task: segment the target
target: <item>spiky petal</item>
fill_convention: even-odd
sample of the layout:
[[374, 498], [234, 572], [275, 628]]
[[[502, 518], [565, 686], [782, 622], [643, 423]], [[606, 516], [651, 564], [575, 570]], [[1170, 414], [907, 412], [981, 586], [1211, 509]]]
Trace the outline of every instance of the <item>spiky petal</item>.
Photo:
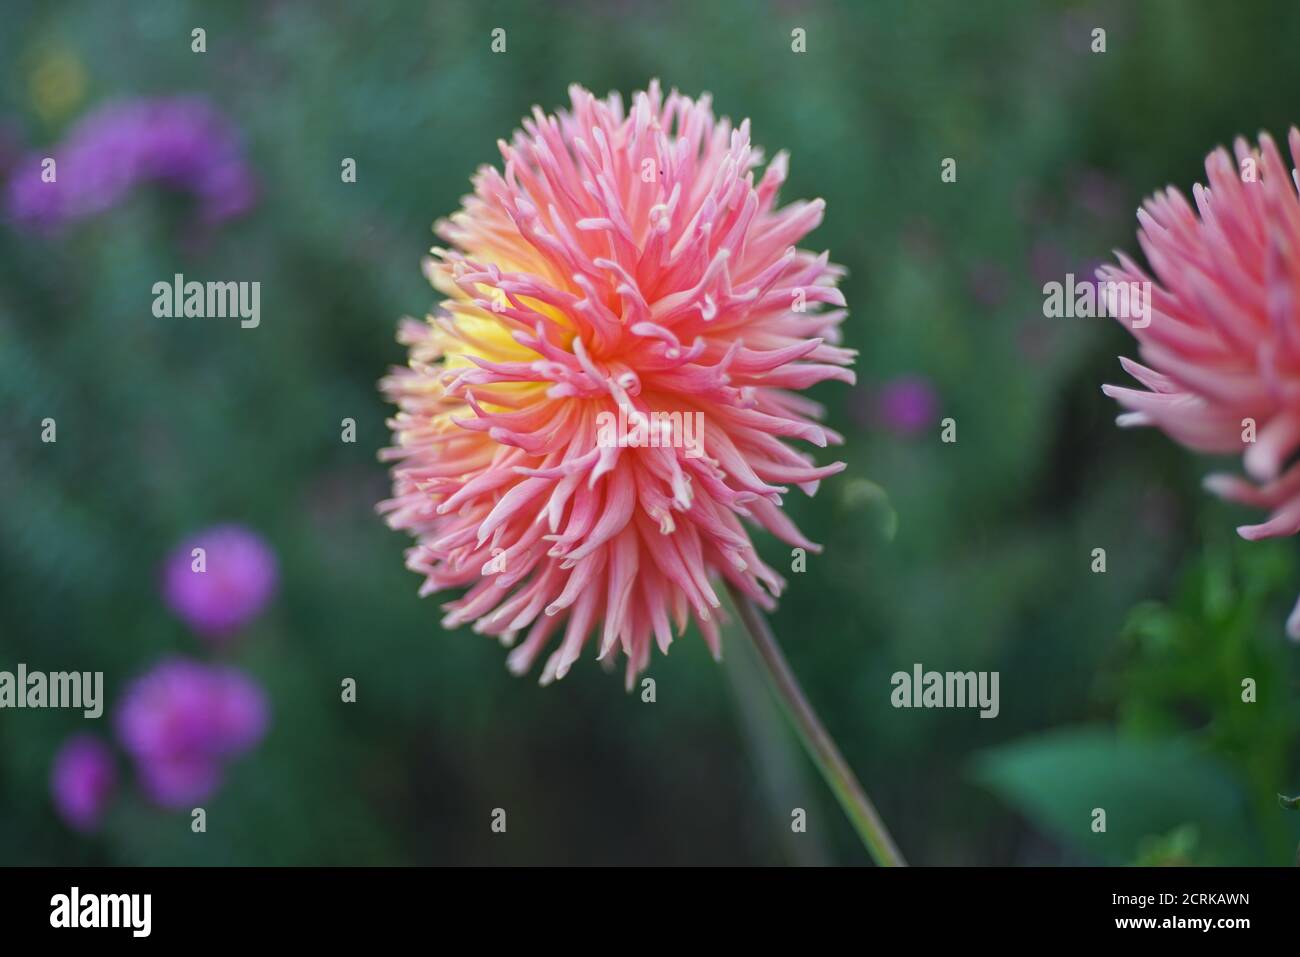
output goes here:
[[[1249, 541], [1300, 532], [1300, 464], [1286, 465], [1300, 448], [1300, 207], [1293, 173], [1288, 172], [1273, 138], [1262, 134], [1257, 151], [1241, 138], [1234, 143], [1235, 159], [1222, 147], [1206, 157], [1208, 187], [1197, 184], [1193, 191], [1194, 207], [1172, 187], [1149, 198], [1138, 212], [1139, 242], [1155, 275], [1154, 281], [1122, 253], [1117, 266], [1102, 267], [1096, 275], [1104, 282], [1151, 282], [1151, 316], [1145, 328], [1133, 328], [1144, 364], [1121, 358], [1121, 364], [1145, 389], [1104, 386], [1104, 391], [1128, 410], [1119, 420], [1121, 425], [1154, 425], [1185, 446], [1204, 452], [1241, 454], [1246, 477], [1211, 474], [1205, 487], [1224, 498], [1272, 510], [1269, 520], [1237, 529]], [[1286, 624], [1291, 638], [1300, 639], [1299, 603]], [[1300, 132], [1293, 128], [1288, 139], [1293, 160], [1300, 164]]]
[[617, 94], [600, 101], [580, 86], [570, 87], [572, 108], [550, 116], [535, 108], [510, 143], [499, 142], [504, 168], [482, 167], [461, 210], [434, 228], [448, 246], [434, 249], [424, 268], [433, 285], [448, 297], [426, 322], [404, 321], [398, 334], [411, 359], [381, 383], [395, 405], [394, 496], [379, 506], [390, 524], [416, 537], [407, 566], [425, 577], [422, 594], [468, 588], [446, 607], [445, 626], [467, 624], [512, 646], [507, 665], [523, 674], [549, 646], [541, 682], [565, 676], [593, 633], [600, 659], [626, 654], [628, 685], [648, 665], [653, 642], [664, 652], [693, 619], [716, 656], [719, 652], [717, 576], [770, 608], [784, 580], [758, 558], [742, 518], [795, 547], [816, 551], [780, 508], [792, 485], [810, 494], [843, 464], [820, 467], [789, 443], [793, 438], [822, 447], [842, 440], [819, 422], [821, 408], [797, 392], [828, 378], [852, 383], [852, 352], [838, 346], [844, 301], [835, 284], [844, 270], [794, 245], [823, 218], [822, 200], [776, 206], [788, 162], [781, 153], [768, 165], [750, 141], [749, 124], [715, 119], [707, 96], [694, 100], [651, 84], [626, 110]]

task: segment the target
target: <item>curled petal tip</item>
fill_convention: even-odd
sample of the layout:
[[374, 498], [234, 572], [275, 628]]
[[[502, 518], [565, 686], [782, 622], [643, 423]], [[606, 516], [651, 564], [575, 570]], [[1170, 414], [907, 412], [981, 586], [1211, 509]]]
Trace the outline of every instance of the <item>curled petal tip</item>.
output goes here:
[[[842, 437], [817, 425], [820, 409], [797, 393], [826, 379], [853, 380], [851, 351], [838, 346], [843, 267], [798, 245], [821, 219], [826, 201], [776, 205], [787, 156], [779, 152], [764, 171], [762, 153], [750, 144], [748, 123], [726, 128], [708, 103], [651, 87], [624, 106], [574, 85], [569, 110], [552, 117], [537, 109], [511, 137], [498, 141], [499, 165], [481, 167], [461, 210], [441, 221], [424, 269], [446, 299], [435, 321], [400, 332], [410, 360], [381, 384], [394, 405], [393, 495], [382, 508], [386, 521], [419, 541], [409, 566], [424, 576], [423, 592], [460, 591], [444, 622], [519, 643], [506, 656], [510, 672], [521, 675], [542, 659], [541, 685], [563, 678], [591, 643], [603, 664], [625, 654], [631, 678], [643, 671], [671, 628], [713, 623], [719, 602], [711, 584], [723, 570], [757, 591], [772, 573], [759, 562], [731, 559], [750, 546], [750, 524], [795, 544], [806, 540], [780, 508], [787, 485], [811, 492], [832, 473], [795, 445], [828, 446]], [[639, 424], [647, 414], [681, 415], [702, 415], [702, 434], [683, 429], [686, 445], [631, 442], [598, 434], [600, 410]], [[659, 177], [647, 185], [630, 157], [650, 157]], [[786, 309], [790, 287], [808, 292], [803, 314]]]

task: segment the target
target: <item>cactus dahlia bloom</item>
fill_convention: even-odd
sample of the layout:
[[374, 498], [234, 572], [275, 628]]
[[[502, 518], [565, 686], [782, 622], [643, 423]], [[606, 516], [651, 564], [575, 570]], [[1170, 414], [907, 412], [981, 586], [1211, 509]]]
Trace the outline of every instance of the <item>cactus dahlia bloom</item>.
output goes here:
[[787, 158], [780, 153], [759, 173], [763, 153], [750, 143], [749, 124], [714, 118], [707, 95], [696, 101], [651, 84], [626, 110], [616, 93], [603, 100], [573, 85], [571, 109], [552, 116], [536, 109], [510, 143], [498, 142], [505, 169], [482, 167], [461, 210], [434, 227], [448, 247], [433, 249], [424, 270], [444, 299], [440, 314], [399, 328], [411, 360], [380, 384], [400, 410], [392, 420], [394, 497], [379, 505], [389, 524], [416, 537], [406, 564], [425, 578], [420, 594], [465, 587], [465, 594], [445, 606], [447, 628], [467, 623], [513, 647], [507, 665], [520, 675], [549, 647], [541, 683], [565, 676], [593, 634], [604, 663], [623, 651], [628, 684], [648, 664], [653, 639], [663, 653], [693, 618], [715, 657], [719, 654], [717, 576], [768, 609], [785, 582], [758, 558], [742, 518], [795, 547], [816, 550], [781, 509], [791, 485], [810, 494], [843, 463], [818, 466], [789, 440], [824, 446], [842, 439], [816, 422], [822, 409], [798, 392], [825, 379], [853, 382], [852, 352], [836, 344], [844, 303], [836, 283], [844, 270], [795, 245], [823, 218], [823, 200], [776, 206]]
[[[1241, 537], [1251, 540], [1300, 533], [1300, 463], [1288, 464], [1300, 449], [1300, 200], [1274, 140], [1264, 134], [1255, 152], [1240, 138], [1234, 146], [1237, 162], [1221, 147], [1205, 160], [1209, 187], [1194, 187], [1195, 210], [1172, 188], [1149, 199], [1139, 211], [1139, 241], [1156, 276], [1147, 326], [1133, 329], [1146, 365], [1122, 358], [1122, 365], [1147, 391], [1105, 385], [1104, 391], [1129, 411], [1118, 418], [1121, 425], [1154, 425], [1190, 449], [1214, 453], [1242, 453], [1246, 478], [1223, 474], [1207, 476], [1206, 488], [1226, 499], [1272, 510], [1266, 522], [1238, 528]], [[1097, 274], [1102, 281], [1147, 282], [1149, 278], [1129, 259], [1121, 255], [1119, 267], [1102, 267]], [[1286, 622], [1289, 636], [1300, 639], [1299, 603]], [[1293, 128], [1288, 139], [1293, 159], [1300, 164], [1300, 132]]]

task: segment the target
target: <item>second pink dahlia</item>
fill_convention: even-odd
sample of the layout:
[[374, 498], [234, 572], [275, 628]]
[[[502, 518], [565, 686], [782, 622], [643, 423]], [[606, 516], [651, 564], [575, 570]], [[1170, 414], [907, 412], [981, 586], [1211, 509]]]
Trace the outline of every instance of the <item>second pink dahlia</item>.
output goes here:
[[744, 522], [767, 530], [791, 546], [817, 551], [781, 509], [791, 486], [810, 494], [843, 463], [820, 466], [790, 443], [796, 439], [822, 447], [842, 440], [818, 422], [822, 409], [798, 392], [825, 379], [853, 382], [851, 351], [838, 346], [844, 301], [835, 284], [844, 270], [795, 245], [823, 218], [822, 200], [777, 207], [777, 192], [786, 174], [785, 153], [765, 165], [748, 126], [714, 118], [707, 95], [696, 101], [653, 84], [626, 108], [617, 94], [602, 100], [573, 85], [570, 110], [547, 116], [537, 107], [509, 143], [499, 142], [505, 169], [481, 167], [461, 210], [434, 228], [448, 247], [433, 249], [425, 273], [445, 298], [440, 314], [403, 322], [398, 339], [410, 348], [410, 360], [381, 383], [395, 405], [394, 496], [380, 505], [390, 524], [415, 536], [407, 566], [425, 577], [422, 594], [467, 587], [446, 609], [445, 626], [467, 624], [512, 646], [510, 670], [525, 673], [549, 645], [542, 683], [565, 676], [593, 633], [601, 660], [623, 651], [628, 684], [649, 662], [652, 642], [662, 650], [694, 619], [715, 656], [720, 652], [715, 581], [720, 576], [767, 608], [785, 583], [756, 553]]
[[[1097, 272], [1102, 281], [1151, 282], [1151, 308], [1146, 327], [1132, 326], [1145, 364], [1121, 358], [1122, 365], [1146, 390], [1105, 386], [1104, 391], [1130, 410], [1119, 418], [1122, 425], [1154, 425], [1184, 445], [1203, 452], [1240, 454], [1249, 480], [1236, 475], [1210, 475], [1205, 486], [1223, 498], [1271, 510], [1266, 522], [1238, 528], [1239, 535], [1250, 540], [1300, 533], [1300, 463], [1291, 464], [1300, 446], [1300, 203], [1293, 178], [1272, 138], [1263, 134], [1256, 151], [1240, 138], [1234, 145], [1235, 159], [1220, 147], [1205, 162], [1209, 186], [1193, 188], [1194, 207], [1172, 187], [1150, 198], [1139, 211], [1139, 241], [1156, 278], [1154, 282], [1127, 257]], [[1300, 639], [1299, 603], [1286, 623], [1290, 637]], [[1292, 128], [1289, 139], [1292, 158], [1300, 163], [1300, 132]]]

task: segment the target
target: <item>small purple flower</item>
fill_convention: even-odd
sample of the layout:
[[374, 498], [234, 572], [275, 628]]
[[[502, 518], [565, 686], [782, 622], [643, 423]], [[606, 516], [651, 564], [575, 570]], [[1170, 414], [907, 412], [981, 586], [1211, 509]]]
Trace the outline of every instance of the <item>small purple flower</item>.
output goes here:
[[[191, 194], [195, 198], [199, 223], [212, 226], [250, 210], [256, 198], [255, 181], [238, 136], [230, 122], [205, 100], [194, 96], [110, 102], [80, 120], [58, 146], [30, 155], [15, 168], [8, 185], [7, 208], [15, 220], [49, 227], [93, 215], [117, 205], [137, 184], [155, 183]], [[54, 179], [48, 182], [42, 165], [47, 156], [55, 160]]]
[[88, 734], [79, 734], [68, 739], [56, 754], [51, 773], [50, 785], [55, 807], [61, 818], [73, 829], [86, 833], [96, 830], [116, 789], [117, 772], [111, 750], [96, 737]]
[[160, 663], [127, 688], [114, 719], [119, 742], [132, 757], [144, 792], [158, 805], [176, 809], [207, 798], [219, 788], [226, 764], [255, 747], [265, 734], [269, 721], [269, 707], [264, 691], [247, 676], [233, 668], [209, 665], [183, 658], [171, 658]]
[[938, 419], [939, 399], [929, 380], [921, 376], [908, 375], [895, 378], [877, 388], [872, 395], [868, 410], [868, 421], [874, 427], [905, 437], [911, 437], [929, 428]]
[[222, 525], [204, 530], [176, 548], [164, 563], [162, 587], [164, 599], [174, 613], [205, 638], [218, 640], [226, 638], [257, 616], [274, 594], [278, 583], [278, 565], [274, 552], [261, 536], [244, 526]]

